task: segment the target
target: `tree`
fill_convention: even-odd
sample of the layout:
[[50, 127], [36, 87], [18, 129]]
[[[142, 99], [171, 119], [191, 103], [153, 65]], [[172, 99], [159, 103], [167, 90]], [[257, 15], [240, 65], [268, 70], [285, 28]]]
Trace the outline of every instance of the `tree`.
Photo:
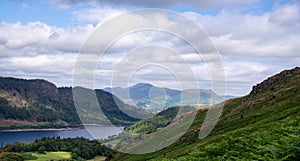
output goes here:
[[45, 154], [46, 148], [43, 146], [42, 146], [38, 148], [38, 153], [43, 154]]

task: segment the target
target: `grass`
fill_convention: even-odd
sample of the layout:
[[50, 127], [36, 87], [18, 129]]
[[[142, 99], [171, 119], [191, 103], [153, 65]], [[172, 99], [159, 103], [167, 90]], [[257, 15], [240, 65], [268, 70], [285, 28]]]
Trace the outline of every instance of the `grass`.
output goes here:
[[34, 156], [38, 158], [39, 159], [33, 160], [27, 160], [30, 161], [41, 161], [56, 160], [67, 159], [71, 159], [71, 153], [69, 152], [46, 152], [45, 154], [33, 153], [31, 154]]

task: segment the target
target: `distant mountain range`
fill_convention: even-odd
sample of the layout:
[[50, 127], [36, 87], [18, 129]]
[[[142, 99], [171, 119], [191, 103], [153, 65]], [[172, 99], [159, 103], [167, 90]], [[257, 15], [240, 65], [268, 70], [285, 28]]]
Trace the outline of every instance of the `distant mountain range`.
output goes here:
[[[25, 128], [46, 127], [63, 127], [76, 126], [82, 124], [76, 112], [81, 112], [82, 116], [88, 116], [89, 120], [84, 123], [99, 124], [103, 123], [104, 118], [99, 117], [93, 110], [92, 105], [86, 104], [85, 108], [82, 111], [76, 111], [73, 101], [72, 88], [62, 87], [64, 88], [57, 88], [54, 84], [47, 81], [38, 79], [34, 80], [30, 80], [5, 77], [0, 77], [0, 129], [8, 129], [21, 127]], [[108, 119], [115, 124], [130, 124], [139, 120], [128, 115], [119, 109], [120, 105], [125, 111], [130, 111], [135, 116], [147, 117], [149, 115], [146, 111], [124, 103], [119, 99], [111, 94], [100, 89], [96, 89], [95, 93], [102, 110]], [[83, 90], [92, 90], [79, 87], [74, 87]]]
[[[85, 123], [96, 124], [100, 124], [105, 122], [104, 118], [99, 117], [88, 102], [85, 109], [77, 112], [73, 101], [72, 87], [64, 87], [58, 88], [53, 83], [40, 79], [30, 80], [8, 77], [0, 77], [0, 129], [37, 128], [45, 128], [78, 126], [82, 123], [78, 116], [78, 112], [83, 116], [87, 116], [89, 120], [85, 120]], [[139, 83], [127, 89], [118, 87], [113, 89], [107, 88], [103, 90], [99, 89], [94, 90], [102, 110], [111, 122], [115, 124], [131, 124], [137, 121], [141, 118], [146, 118], [152, 115], [148, 112], [156, 113], [166, 108], [184, 104], [204, 104], [206, 105], [214, 103], [222, 98], [209, 90], [188, 90], [182, 91], [166, 88], [157, 87], [150, 84], [143, 83]], [[187, 96], [199, 95], [199, 97], [188, 97], [180, 104], [181, 94]], [[88, 91], [92, 89], [86, 89], [79, 87], [74, 87], [83, 90]], [[133, 98], [133, 103], [129, 101]], [[128, 96], [128, 89], [130, 94]], [[138, 107], [137, 109], [134, 105]]]
[[129, 104], [134, 105], [140, 108], [146, 109], [151, 112], [156, 113], [163, 110], [163, 109], [168, 108], [175, 106], [188, 105], [210, 105], [218, 103], [224, 101], [224, 99], [233, 98], [235, 96], [224, 96], [226, 97], [219, 96], [210, 90], [200, 89], [201, 90], [195, 89], [188, 89], [183, 91], [155, 86], [151, 84], [147, 83], [138, 83], [128, 88], [116, 87], [111, 88], [109, 87], [102, 89], [115, 95], [121, 99], [125, 102]]

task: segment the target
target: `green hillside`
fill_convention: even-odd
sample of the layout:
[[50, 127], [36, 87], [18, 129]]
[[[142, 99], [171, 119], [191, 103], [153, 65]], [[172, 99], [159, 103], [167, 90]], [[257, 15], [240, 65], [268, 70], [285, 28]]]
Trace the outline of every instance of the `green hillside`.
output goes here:
[[[206, 110], [199, 110], [194, 122], [187, 133], [170, 146], [157, 152], [148, 154], [138, 155], [119, 153], [113, 156], [113, 160], [155, 160], [162, 161], [172, 160], [185, 161], [183, 160], [191, 161], [206, 160], [210, 161], [221, 160], [300, 160], [300, 68], [298, 67], [291, 70], [286, 70], [270, 78], [255, 86], [249, 95], [239, 98], [226, 101], [223, 111], [219, 121], [214, 129], [209, 136], [202, 140], [198, 139], [200, 128], [206, 114]], [[136, 123], [131, 127], [127, 128], [133, 131], [137, 131], [134, 126], [140, 123]], [[157, 125], [146, 125], [152, 127]]]

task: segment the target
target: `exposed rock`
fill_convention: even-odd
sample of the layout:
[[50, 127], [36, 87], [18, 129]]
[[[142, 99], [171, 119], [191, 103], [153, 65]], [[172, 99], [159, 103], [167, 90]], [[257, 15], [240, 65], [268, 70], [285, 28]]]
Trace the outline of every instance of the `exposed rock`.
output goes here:
[[300, 68], [298, 67], [295, 68], [290, 70], [285, 70], [281, 72], [280, 73], [268, 78], [268, 79], [265, 80], [261, 83], [254, 86], [253, 86], [252, 90], [250, 94], [254, 95], [255, 94], [256, 94], [265, 89], [268, 88], [279, 81], [280, 80], [284, 79], [283, 78], [292, 76], [296, 74], [299, 74], [300, 72]]

